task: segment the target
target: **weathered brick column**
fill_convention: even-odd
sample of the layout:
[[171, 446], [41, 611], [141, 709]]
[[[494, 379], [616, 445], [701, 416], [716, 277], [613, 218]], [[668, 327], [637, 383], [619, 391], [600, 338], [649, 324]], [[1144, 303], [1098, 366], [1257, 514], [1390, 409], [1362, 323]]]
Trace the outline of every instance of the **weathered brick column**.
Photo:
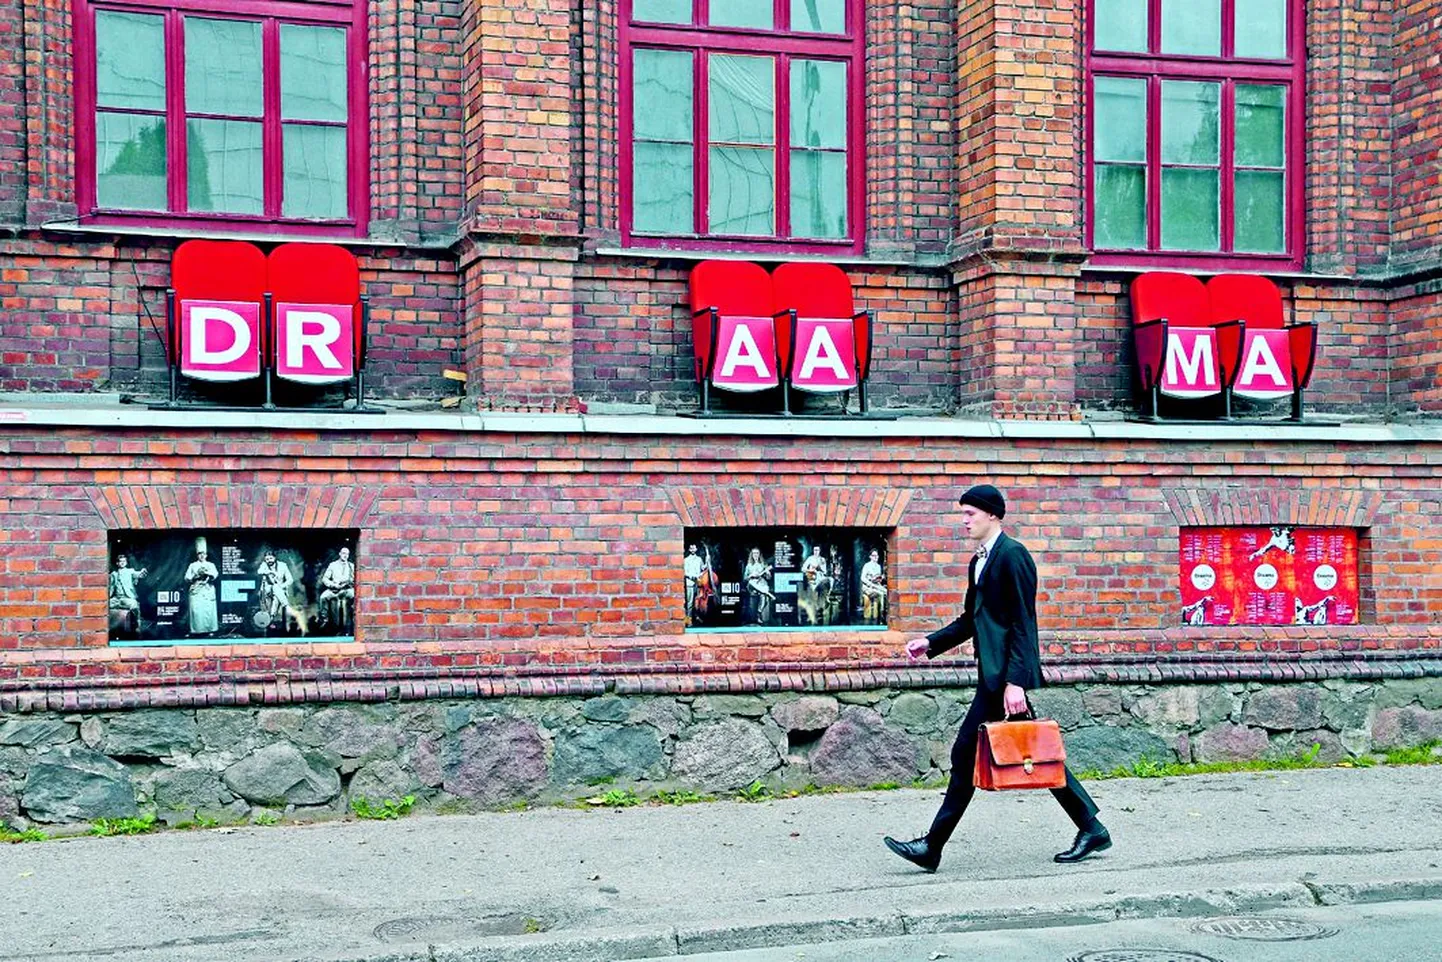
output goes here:
[[484, 407], [552, 409], [574, 405], [573, 350], [573, 267], [579, 242], [579, 209], [573, 189], [572, 127], [575, 116], [571, 11], [546, 0], [467, 0], [463, 13], [464, 142], [467, 250], [462, 252], [463, 334], [469, 393]]
[[973, 0], [961, 8], [958, 57], [958, 134], [961, 207], [960, 230], [952, 249], [960, 308], [961, 402], [963, 408], [997, 417], [1068, 419], [1078, 416], [1075, 381], [1077, 316], [1075, 304], [1076, 265], [1082, 258], [1081, 60], [1081, 12], [1078, 0]]

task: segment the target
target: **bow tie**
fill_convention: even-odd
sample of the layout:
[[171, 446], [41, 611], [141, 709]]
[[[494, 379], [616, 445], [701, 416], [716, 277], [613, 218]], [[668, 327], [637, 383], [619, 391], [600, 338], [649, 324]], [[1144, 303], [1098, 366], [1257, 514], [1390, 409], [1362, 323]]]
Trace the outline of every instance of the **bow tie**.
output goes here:
[[975, 555], [978, 560], [984, 560], [988, 553], [987, 548], [984, 544], [977, 547], [975, 551]]

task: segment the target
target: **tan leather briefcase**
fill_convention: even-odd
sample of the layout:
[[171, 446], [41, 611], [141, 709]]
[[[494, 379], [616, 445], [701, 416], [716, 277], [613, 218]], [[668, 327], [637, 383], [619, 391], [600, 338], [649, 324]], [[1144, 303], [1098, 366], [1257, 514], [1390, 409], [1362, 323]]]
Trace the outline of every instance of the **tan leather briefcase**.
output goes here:
[[974, 776], [974, 787], [986, 790], [1045, 789], [1061, 788], [1065, 783], [1065, 751], [1058, 723], [1052, 720], [1019, 720], [986, 723], [980, 726]]

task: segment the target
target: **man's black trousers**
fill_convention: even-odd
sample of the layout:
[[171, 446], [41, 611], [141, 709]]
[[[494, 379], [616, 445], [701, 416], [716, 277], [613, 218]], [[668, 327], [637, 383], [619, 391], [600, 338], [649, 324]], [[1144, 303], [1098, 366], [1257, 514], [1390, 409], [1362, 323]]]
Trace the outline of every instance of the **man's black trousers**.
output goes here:
[[[933, 850], [939, 851], [952, 835], [974, 794], [973, 776], [978, 743], [978, 731], [983, 722], [1004, 720], [1005, 712], [1002, 691], [990, 692], [983, 689], [978, 691], [962, 724], [951, 754], [951, 778], [941, 806], [926, 836]], [[1068, 767], [1065, 786], [1050, 791], [1079, 829], [1089, 827], [1099, 809]]]

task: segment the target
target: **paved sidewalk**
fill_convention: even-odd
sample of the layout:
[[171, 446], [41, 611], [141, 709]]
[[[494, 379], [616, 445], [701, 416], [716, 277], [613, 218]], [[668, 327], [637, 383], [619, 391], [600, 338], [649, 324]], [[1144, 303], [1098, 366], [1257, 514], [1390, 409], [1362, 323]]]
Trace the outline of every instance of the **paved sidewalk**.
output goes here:
[[1111, 851], [1075, 866], [1056, 866], [1050, 856], [1070, 843], [1072, 828], [1048, 794], [979, 795], [937, 874], [925, 876], [886, 851], [879, 838], [920, 832], [940, 799], [935, 790], [864, 793], [745, 804], [734, 802], [621, 810], [563, 810], [194, 832], [0, 846], [0, 962], [269, 962], [311, 960], [479, 962], [605, 962], [854, 938], [1160, 915], [1209, 915], [1363, 901], [1442, 898], [1442, 766], [1108, 781], [1090, 784], [1117, 844]]

